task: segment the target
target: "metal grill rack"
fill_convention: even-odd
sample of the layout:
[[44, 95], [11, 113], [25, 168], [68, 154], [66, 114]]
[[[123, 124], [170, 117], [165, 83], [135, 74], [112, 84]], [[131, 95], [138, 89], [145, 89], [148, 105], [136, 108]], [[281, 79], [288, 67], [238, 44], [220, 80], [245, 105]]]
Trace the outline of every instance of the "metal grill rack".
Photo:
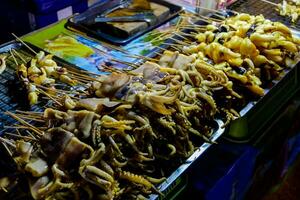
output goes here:
[[[239, 0], [227, 8], [240, 12], [247, 13], [254, 15], [257, 15], [262, 14], [267, 18], [273, 21], [278, 21], [283, 23], [290, 27], [298, 29], [300, 29], [300, 20], [296, 23], [292, 23], [290, 19], [288, 17], [280, 16], [278, 12], [277, 10], [276, 12], [276, 6], [270, 4], [262, 1], [260, 0]], [[279, 0], [268, 0], [275, 3], [280, 3], [283, 1]]]
[[[6, 69], [0, 76], [0, 135], [3, 133], [5, 125], [10, 125], [16, 121], [4, 114], [5, 111], [14, 111], [18, 110], [29, 111], [41, 111], [42, 103], [34, 106], [30, 107], [27, 102], [27, 93], [23, 90], [22, 85], [18, 80], [16, 76], [16, 64], [13, 58], [9, 52], [10, 48], [16, 50], [21, 57], [27, 62], [31, 59], [33, 55], [27, 52], [20, 44], [16, 43], [11, 43], [11, 44], [0, 47], [0, 54], [3, 55], [3, 54], [7, 56], [6, 61]], [[24, 63], [18, 56], [14, 56], [18, 64]]]

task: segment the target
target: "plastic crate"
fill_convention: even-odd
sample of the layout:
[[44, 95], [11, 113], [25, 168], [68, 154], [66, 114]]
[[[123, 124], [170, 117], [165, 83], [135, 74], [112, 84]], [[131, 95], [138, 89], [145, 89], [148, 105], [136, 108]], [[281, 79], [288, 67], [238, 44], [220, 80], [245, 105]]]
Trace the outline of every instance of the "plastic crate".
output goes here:
[[68, 6], [76, 4], [83, 0], [23, 0], [26, 4], [28, 8], [31, 12], [36, 13], [42, 14], [55, 12]]
[[192, 189], [192, 196], [197, 197], [192, 199], [198, 199], [213, 200], [220, 199], [225, 200], [238, 199], [243, 199], [247, 191], [251, 184], [257, 156], [260, 152], [258, 150], [248, 145], [230, 144], [223, 144], [225, 143], [216, 145], [208, 151], [206, 153], [203, 157], [199, 159], [198, 164], [190, 171], [189, 178], [190, 186]]
[[69, 5], [58, 10], [53, 10], [54, 8], [49, 9], [46, 11], [50, 11], [52, 12], [34, 13], [30, 12], [29, 15], [29, 19], [31, 28], [34, 29], [40, 28], [56, 22], [60, 20], [68, 17], [74, 14], [75, 13], [80, 13], [84, 11], [88, 8], [88, 4], [86, 0], [82, 1], [78, 1], [73, 4]]
[[78, 4], [80, 2], [85, 2], [87, 6], [91, 6], [95, 4], [95, 3], [107, 1], [109, 0], [22, 0], [27, 6], [28, 10], [36, 14], [43, 14], [52, 13], [67, 7], [69, 6]]

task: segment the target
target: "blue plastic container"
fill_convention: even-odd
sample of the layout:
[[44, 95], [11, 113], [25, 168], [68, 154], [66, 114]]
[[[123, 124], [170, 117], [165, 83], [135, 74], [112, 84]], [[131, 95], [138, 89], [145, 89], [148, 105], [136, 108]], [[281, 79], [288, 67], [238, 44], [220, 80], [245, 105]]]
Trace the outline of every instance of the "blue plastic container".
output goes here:
[[[33, 30], [34, 29], [35, 29], [43, 27], [53, 23], [61, 19], [69, 16], [73, 14], [78, 13], [85, 11], [88, 7], [87, 1], [85, 0], [83, 0], [72, 2], [74, 4], [69, 5], [69, 4], [64, 7], [57, 10], [55, 9], [61, 7], [61, 5], [57, 6], [55, 5], [51, 5], [54, 7], [49, 7], [40, 5], [40, 10], [38, 11], [42, 11], [43, 8], [43, 12], [31, 13], [29, 14], [30, 18], [30, 24]], [[65, 1], [65, 0], [61, 2], [67, 3]], [[41, 1], [43, 0], [39, 0], [37, 1]], [[52, 0], [53, 3], [54, 0]]]
[[87, 5], [87, 1], [89, 0], [82, 1], [84, 0], [24, 0], [27, 1], [28, 9], [32, 12], [36, 14], [41, 14], [54, 13], [61, 9], [62, 9], [69, 6], [78, 4], [80, 2], [85, 2]]
[[217, 144], [207, 152], [207, 156], [205, 156], [199, 160], [199, 164], [195, 165], [196, 167], [191, 170], [190, 180], [191, 188], [193, 188], [193, 196], [198, 196], [194, 199], [217, 200], [221, 199], [224, 200], [232, 200], [230, 199], [242, 200], [247, 191], [252, 181], [253, 171], [254, 173], [256, 159], [259, 152], [251, 146], [231, 144]]

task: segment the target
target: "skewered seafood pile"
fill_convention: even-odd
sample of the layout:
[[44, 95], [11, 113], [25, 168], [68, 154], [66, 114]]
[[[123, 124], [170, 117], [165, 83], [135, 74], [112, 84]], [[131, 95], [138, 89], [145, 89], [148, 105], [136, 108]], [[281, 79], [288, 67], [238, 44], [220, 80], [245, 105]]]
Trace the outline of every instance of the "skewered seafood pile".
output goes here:
[[283, 0], [281, 4], [278, 4], [277, 10], [281, 16], [285, 16], [291, 18], [291, 20], [294, 24], [295, 23], [298, 21], [300, 13], [300, 2], [297, 0], [293, 0], [287, 1]]
[[299, 44], [300, 40], [292, 35], [288, 27], [278, 22], [274, 22], [267, 20], [261, 15], [257, 16], [253, 16], [246, 14], [239, 14], [223, 21], [215, 25], [207, 25], [202, 33], [195, 33], [195, 37], [197, 41], [193, 44], [188, 46], [183, 46], [182, 51], [187, 54], [197, 56], [201, 62], [205, 61], [214, 68], [223, 71], [229, 79], [234, 82], [233, 89], [237, 86], [248, 89], [253, 94], [259, 96], [263, 96], [264, 92], [263, 88], [267, 86], [272, 80], [280, 78], [285, 69], [293, 67], [298, 62]]
[[[54, 105], [41, 113], [24, 112], [6, 113], [21, 123], [16, 134], [9, 134], [7, 138], [0, 138], [12, 156], [19, 171], [27, 177], [31, 196], [35, 199], [144, 199], [150, 194], [157, 191], [155, 185], [161, 182], [181, 163], [193, 153], [199, 144], [208, 140], [214, 130], [214, 121], [218, 115], [226, 115], [226, 124], [239, 116], [234, 104], [245, 101], [245, 89], [258, 96], [264, 96], [263, 87], [269, 82], [279, 77], [285, 69], [293, 66], [296, 62], [299, 40], [293, 37], [286, 26], [266, 20], [261, 16], [252, 16], [245, 14], [240, 14], [217, 24], [206, 26], [204, 32], [196, 32], [191, 39], [184, 41], [184, 45], [177, 45], [178, 51], [165, 50], [158, 62], [146, 62], [136, 69], [124, 72], [117, 71], [109, 75], [90, 78], [85, 91], [79, 95], [76, 91], [65, 94], [51, 95]], [[41, 70], [33, 76], [24, 76], [20, 66], [17, 70], [19, 79], [26, 84], [41, 85], [46, 88], [51, 88], [57, 78], [61, 81], [61, 73], [47, 73], [48, 65], [59, 71], [51, 57], [38, 53], [36, 61], [30, 62], [24, 71], [28, 74], [32, 67]], [[35, 75], [43, 74], [42, 68], [46, 71], [46, 78], [54, 81], [36, 82]], [[42, 64], [46, 57], [50, 64]], [[45, 89], [43, 95], [50, 95]], [[36, 123], [29, 123], [28, 118]]]
[[0, 58], [0, 74], [1, 74], [5, 71], [6, 67], [6, 60], [5, 62], [6, 56], [1, 55]]
[[[154, 185], [163, 181], [167, 175], [194, 152], [197, 144], [201, 144], [203, 139], [208, 141], [214, 125], [213, 121], [216, 110], [215, 104], [209, 102], [211, 98], [205, 90], [201, 90], [190, 86], [186, 88], [187, 94], [183, 91], [182, 84], [188, 85], [182, 77], [190, 79], [187, 75], [165, 73], [171, 68], [164, 68], [155, 63], [147, 62], [139, 68], [128, 73], [113, 73], [108, 76], [98, 77], [98, 81], [92, 82], [89, 89], [89, 98], [62, 97], [57, 109], [47, 108], [43, 114], [27, 113], [8, 114], [17, 120], [31, 132], [32, 138], [14, 135], [22, 140], [2, 140], [11, 147], [12, 155], [20, 171], [27, 174], [31, 195], [35, 199], [53, 199], [66, 197], [73, 199], [113, 199], [130, 199], [143, 198], [147, 195], [156, 191]], [[24, 120], [31, 119], [39, 123], [34, 126]], [[36, 128], [40, 126], [44, 128]]]
[[[69, 85], [74, 86], [77, 84], [77, 81], [71, 78], [66, 68], [58, 66], [56, 62], [52, 60], [52, 56], [54, 56], [50, 54], [46, 55], [42, 51], [37, 54], [35, 58], [31, 59], [31, 61], [26, 64], [22, 64], [18, 66], [17, 71], [18, 78], [22, 81], [28, 92], [28, 99], [30, 104], [33, 105], [38, 102], [38, 96], [41, 92], [44, 94], [48, 95], [48, 93], [55, 93], [56, 88], [54, 87], [55, 79], [61, 80], [60, 81]], [[47, 89], [47, 93], [42, 90], [39, 90], [38, 87]]]

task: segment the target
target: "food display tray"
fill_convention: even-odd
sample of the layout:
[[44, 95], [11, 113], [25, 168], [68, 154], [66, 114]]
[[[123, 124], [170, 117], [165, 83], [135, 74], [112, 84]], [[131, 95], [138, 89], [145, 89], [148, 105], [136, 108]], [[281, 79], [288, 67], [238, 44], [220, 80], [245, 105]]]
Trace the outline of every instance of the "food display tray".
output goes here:
[[174, 199], [184, 190], [187, 185], [188, 179], [187, 171], [195, 162], [198, 159], [203, 155], [203, 153], [207, 151], [209, 147], [221, 137], [224, 132], [224, 128], [220, 128], [225, 124], [220, 120], [215, 120], [215, 126], [214, 131], [211, 137], [210, 136], [211, 143], [204, 143], [182, 164], [167, 178], [167, 180], [162, 183], [162, 184], [158, 186], [159, 191], [163, 194], [163, 196], [155, 195], [151, 195], [149, 199], [151, 200]]
[[[274, 80], [272, 83], [272, 87], [265, 89], [265, 95], [257, 101], [249, 102], [240, 112], [241, 117], [231, 123], [226, 129], [224, 134], [224, 138], [232, 142], [241, 143], [249, 143], [254, 142], [255, 139], [260, 137], [266, 127], [275, 116], [279, 114], [280, 110], [285, 107], [287, 103], [300, 89], [300, 84], [299, 80], [300, 76], [300, 62], [292, 68], [285, 70], [284, 75], [280, 80]], [[299, 25], [290, 23], [289, 19], [279, 16], [272, 5], [258, 0], [240, 0], [228, 7], [228, 9], [253, 15], [263, 14], [268, 19], [281, 22], [290, 27], [294, 35], [299, 37], [300, 33], [295, 28]], [[278, 3], [278, 0], [272, 2]]]
[[[0, 117], [1, 123], [0, 132], [0, 136], [6, 131], [8, 130], [3, 127], [6, 125], [10, 125], [15, 122], [15, 121], [3, 113], [6, 111], [10, 111], [13, 112], [17, 110], [38, 111], [43, 111], [43, 107], [48, 104], [45, 102], [31, 107], [23, 102], [27, 102], [26, 91], [21, 91], [17, 92], [18, 88], [20, 88], [20, 83], [18, 83], [15, 70], [16, 66], [15, 62], [13, 58], [9, 53], [11, 49], [15, 49], [22, 57], [28, 61], [32, 58], [33, 54], [25, 47], [21, 44], [16, 42], [11, 42], [0, 46], [0, 54], [7, 54], [8, 58], [6, 59], [7, 67], [4, 73], [0, 75], [0, 88], [1, 86], [0, 95]], [[213, 143], [203, 143], [201, 144], [196, 144], [199, 148], [182, 164], [167, 178], [167, 180], [158, 186], [159, 191], [165, 196], [151, 195], [150, 198], [151, 200], [160, 199], [170, 199], [174, 198], [183, 190], [187, 183], [186, 174], [188, 169]], [[214, 131], [210, 138], [212, 142], [214, 142], [224, 133], [223, 124], [222, 120], [216, 120], [213, 124]], [[54, 60], [60, 65], [66, 67], [75, 67], [74, 65], [70, 65], [63, 61], [58, 58], [54, 57]], [[8, 169], [8, 165], [14, 165], [11, 163], [6, 162], [3, 167], [3, 163], [0, 163], [0, 168]], [[14, 98], [11, 94], [14, 93], [20, 93], [16, 99], [20, 102], [15, 102]], [[15, 57], [18, 63], [23, 62], [16, 55]], [[16, 84], [13, 88], [10, 84], [11, 82]], [[1, 150], [0, 153], [4, 153]], [[35, 49], [36, 51], [39, 49]]]
[[113, 0], [112, 1], [108, 1], [104, 3], [100, 3], [90, 8], [86, 11], [78, 15], [71, 17], [66, 24], [66, 28], [70, 29], [74, 29], [83, 32], [89, 36], [99, 39], [102, 39], [115, 44], [120, 45], [124, 45], [144, 34], [160, 26], [170, 20], [176, 17], [183, 9], [182, 7], [163, 0], [150, 0], [150, 1], [164, 6], [170, 8], [170, 13], [168, 17], [161, 21], [153, 25], [148, 26], [147, 28], [125, 38], [116, 37], [102, 31], [100, 28], [96, 30], [88, 25], [87, 24], [88, 21], [93, 20], [97, 16], [103, 14], [101, 13], [106, 13], [110, 10], [114, 10], [117, 8], [121, 7], [129, 1]]
[[[241, 110], [237, 110], [240, 114], [240, 118], [233, 121], [226, 127], [222, 137], [232, 142], [239, 143], [248, 143], [252, 142], [262, 134], [266, 127], [279, 112], [294, 95], [300, 88], [300, 84], [299, 80], [300, 76], [300, 63], [299, 63], [292, 68], [284, 70], [284, 75], [278, 80], [272, 81], [268, 88], [265, 88], [265, 95], [256, 101], [249, 101]], [[225, 16], [230, 16], [235, 15], [233, 11], [244, 12], [243, 9], [247, 12], [249, 5], [245, 2], [249, 2], [242, 0], [234, 3], [228, 9], [223, 11]], [[148, 54], [149, 57], [154, 57], [158, 54], [155, 52], [163, 53], [163, 49], [168, 49], [174, 41], [182, 39], [176, 35], [169, 39], [162, 45], [158, 47]], [[275, 12], [271, 12], [273, 15], [269, 15], [267, 11], [264, 16], [268, 19], [275, 21], [280, 21], [281, 16], [273, 16]], [[290, 27], [293, 35], [300, 37], [300, 32], [292, 27]], [[205, 25], [208, 23], [201, 21], [195, 23], [199, 25]], [[258, 15], [260, 11], [258, 10], [254, 12], [248, 14]], [[214, 18], [213, 12], [206, 15], [213, 18]], [[192, 30], [187, 29], [182, 31], [188, 33]], [[262, 1], [254, 1], [261, 6]], [[242, 2], [246, 3], [242, 4]]]
[[[14, 58], [19, 65], [25, 61], [28, 62], [34, 55], [29, 49], [22, 44], [15, 41], [11, 41], [0, 46], [0, 54], [3, 54], [7, 56], [6, 61], [6, 68], [4, 72], [0, 76], [0, 136], [3, 133], [5, 125], [11, 125], [14, 121], [3, 112], [8, 111], [14, 111], [18, 110], [27, 111], [41, 111], [43, 107], [49, 103], [48, 101], [41, 101], [36, 105], [32, 106], [28, 105], [27, 100], [27, 93], [22, 86], [22, 83], [20, 83], [16, 75], [16, 64]], [[54, 56], [53, 58], [60, 66], [68, 68], [73, 68], [79, 69], [77, 66], [70, 64], [58, 57]], [[13, 58], [10, 53], [12, 49], [16, 50], [23, 60], [21, 60], [19, 56], [15, 55]], [[32, 45], [28, 44], [27, 45], [37, 52], [42, 50]]]
[[[17, 80], [16, 73], [15, 68], [16, 70], [16, 65], [14, 60], [12, 56], [10, 56], [10, 50], [13, 49], [18, 50], [19, 55], [28, 62], [32, 56], [29, 52], [25, 50], [22, 44], [14, 42], [10, 42], [0, 46], [0, 54], [4, 54], [7, 56], [6, 61], [6, 69], [0, 76], [0, 136], [4, 130], [4, 125], [10, 125], [14, 122], [11, 118], [4, 114], [5, 111], [25, 110], [38, 111], [40, 110], [40, 105], [36, 105], [31, 107], [25, 102], [27, 102], [26, 91], [22, 91], [21, 87], [21, 83]], [[21, 65], [22, 61], [18, 56], [15, 56], [16, 61]]]
[[[265, 96], [255, 102], [250, 102], [240, 111], [241, 117], [233, 122], [225, 129], [221, 128], [223, 124], [222, 120], [216, 120], [216, 124], [215, 129], [210, 139], [214, 142], [218, 140], [221, 136], [225, 136], [225, 138], [234, 142], [248, 142], [258, 137], [260, 132], [268, 123], [285, 105], [299, 89], [299, 82], [300, 74], [299, 63], [293, 68], [286, 70], [285, 75], [279, 81], [273, 81], [273, 86], [265, 90], [266, 92]], [[150, 200], [163, 199], [174, 199], [184, 188], [187, 184], [188, 179], [187, 172], [190, 167], [194, 164], [196, 160], [202, 156], [213, 143], [204, 143], [198, 145], [199, 147], [194, 153], [169, 176], [165, 182], [158, 186], [159, 191], [165, 196], [159, 196], [154, 194], [150, 196]], [[21, 106], [13, 101], [8, 93], [10, 89], [8, 83], [15, 80], [15, 74], [14, 69], [15, 65], [13, 59], [9, 58], [7, 61], [8, 65], [7, 69], [0, 77], [0, 133], [1, 134], [3, 124], [11, 124], [11, 120], [1, 113], [7, 110], [13, 111], [20, 109], [28, 109]], [[117, 1], [109, 1], [109, 5], [92, 7], [88, 12], [75, 16], [68, 21], [67, 26], [72, 27], [85, 32], [91, 36], [102, 38], [117, 44], [124, 44], [130, 41], [148, 31], [162, 24], [150, 28], [127, 40], [123, 40], [90, 30], [78, 24], [78, 22], [92, 15], [98, 14], [114, 6], [118, 6]], [[33, 56], [20, 43], [13, 42], [0, 46], [0, 53], [7, 52], [12, 48], [19, 48], [21, 53], [28, 57]], [[246, 2], [263, 3], [263, 2], [253, 0], [247, 1], [242, 0], [235, 3], [229, 8], [240, 12], [245, 12], [253, 10]], [[268, 12], [258, 10], [254, 13], [248, 13], [255, 14], [264, 13], [265, 17], [274, 20], [281, 21], [279, 16], [272, 18], [274, 11], [270, 12], [268, 7]], [[34, 110], [43, 110], [39, 105], [32, 108]], [[172, 17], [176, 17], [181, 8], [177, 10], [179, 11]], [[150, 57], [157, 55], [154, 52]], [[20, 100], [26, 101], [23, 96]], [[159, 51], [159, 47], [155, 50]], [[241, 9], [246, 9], [245, 11]]]
[[[283, 23], [290, 27], [299, 29], [300, 31], [300, 21], [299, 19], [297, 23], [292, 23], [290, 19], [290, 18], [282, 16], [279, 15], [278, 11], [276, 11], [276, 6], [269, 3], [264, 2], [260, 0], [238, 0], [228, 7], [228, 8], [239, 12], [252, 14], [253, 15], [258, 15], [262, 14], [267, 18], [273, 21], [278, 21]], [[282, 2], [282, 0], [269, 0], [267, 1], [273, 2], [277, 4]]]

